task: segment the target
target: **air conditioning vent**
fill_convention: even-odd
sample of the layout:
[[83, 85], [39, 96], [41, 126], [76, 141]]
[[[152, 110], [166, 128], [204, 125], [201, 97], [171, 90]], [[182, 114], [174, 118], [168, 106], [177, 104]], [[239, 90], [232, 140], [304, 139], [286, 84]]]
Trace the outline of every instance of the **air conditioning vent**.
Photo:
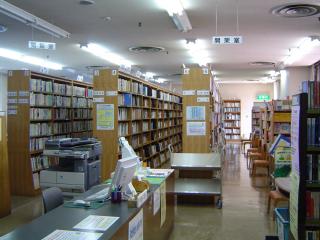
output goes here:
[[137, 53], [156, 53], [161, 52], [165, 50], [166, 49], [162, 47], [148, 46], [134, 46], [136, 47], [131, 47], [130, 46], [129, 51]]
[[95, 4], [95, 1], [91, 0], [80, 0], [79, 3], [81, 5], [82, 5], [86, 6]]
[[284, 5], [278, 6], [272, 9], [271, 10], [272, 14], [279, 16], [290, 18], [296, 18], [312, 16], [320, 13], [320, 6], [316, 5], [306, 4], [288, 4]]
[[275, 63], [273, 62], [258, 61], [256, 61], [258, 62], [250, 62], [249, 65], [253, 66], [262, 67], [266, 67], [275, 66]]

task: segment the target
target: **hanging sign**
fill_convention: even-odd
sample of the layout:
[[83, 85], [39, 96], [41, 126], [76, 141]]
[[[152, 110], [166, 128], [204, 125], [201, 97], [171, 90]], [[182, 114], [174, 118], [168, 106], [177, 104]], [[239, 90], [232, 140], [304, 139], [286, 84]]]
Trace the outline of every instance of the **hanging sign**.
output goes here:
[[269, 101], [270, 100], [270, 96], [266, 94], [259, 94], [261, 95], [257, 95], [256, 100], [263, 101]]
[[242, 36], [213, 36], [213, 44], [218, 45], [229, 45], [242, 44], [243, 42]]
[[50, 42], [45, 42], [33, 41], [29, 41], [28, 43], [28, 47], [32, 49], [36, 49], [51, 50], [56, 50], [56, 43]]

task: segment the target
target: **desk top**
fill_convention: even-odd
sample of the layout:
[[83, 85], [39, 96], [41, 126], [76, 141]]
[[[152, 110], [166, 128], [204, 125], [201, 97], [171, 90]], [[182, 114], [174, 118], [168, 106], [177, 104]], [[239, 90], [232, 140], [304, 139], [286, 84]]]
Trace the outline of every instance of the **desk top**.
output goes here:
[[275, 184], [279, 189], [284, 191], [288, 193], [290, 193], [291, 188], [290, 183], [290, 177], [277, 177], [279, 178], [275, 178]]
[[[128, 208], [128, 204], [124, 201], [118, 204], [113, 204], [109, 201], [101, 207], [97, 209], [71, 208], [61, 206], [38, 218], [29, 223], [24, 225], [1, 237], [0, 240], [17, 240], [26, 239], [39, 240], [45, 237], [57, 229], [64, 230], [72, 230], [75, 225], [90, 215], [115, 216], [120, 218], [107, 230], [103, 234], [101, 239], [111, 239], [112, 237], [125, 223], [139, 212], [140, 208]], [[106, 185], [99, 185], [77, 197], [77, 199], [83, 199], [103, 189]], [[160, 185], [151, 185], [146, 203], [153, 193]]]
[[221, 157], [219, 153], [172, 153], [171, 158], [171, 167], [174, 169], [184, 169], [201, 170], [220, 169], [221, 167]]

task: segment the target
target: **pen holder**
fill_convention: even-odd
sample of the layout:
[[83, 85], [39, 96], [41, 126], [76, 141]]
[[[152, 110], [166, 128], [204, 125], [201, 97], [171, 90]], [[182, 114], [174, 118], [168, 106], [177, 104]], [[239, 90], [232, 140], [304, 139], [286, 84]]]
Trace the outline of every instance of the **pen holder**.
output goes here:
[[114, 203], [120, 203], [122, 199], [122, 192], [120, 191], [112, 191], [111, 194], [111, 202]]

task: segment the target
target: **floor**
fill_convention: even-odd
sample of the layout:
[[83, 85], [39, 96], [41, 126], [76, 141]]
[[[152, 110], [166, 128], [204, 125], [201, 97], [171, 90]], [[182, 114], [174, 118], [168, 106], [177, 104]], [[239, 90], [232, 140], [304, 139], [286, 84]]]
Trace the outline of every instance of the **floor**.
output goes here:
[[[267, 214], [267, 195], [269, 190], [267, 186], [266, 177], [257, 177], [253, 179], [249, 178], [245, 159], [240, 152], [239, 145], [229, 145], [227, 149], [223, 175], [223, 209], [218, 209], [211, 206], [180, 205], [176, 207], [176, 217], [174, 230], [169, 240], [176, 240], [180, 239], [189, 240], [209, 240], [213, 239], [222, 240], [231, 240], [235, 239], [240, 240], [263, 240], [265, 236], [274, 233], [274, 223], [271, 216]], [[13, 197], [13, 210], [10, 216], [0, 219], [0, 237], [8, 232], [12, 231], [15, 227], [28, 222], [42, 214], [42, 207], [41, 198]]]

